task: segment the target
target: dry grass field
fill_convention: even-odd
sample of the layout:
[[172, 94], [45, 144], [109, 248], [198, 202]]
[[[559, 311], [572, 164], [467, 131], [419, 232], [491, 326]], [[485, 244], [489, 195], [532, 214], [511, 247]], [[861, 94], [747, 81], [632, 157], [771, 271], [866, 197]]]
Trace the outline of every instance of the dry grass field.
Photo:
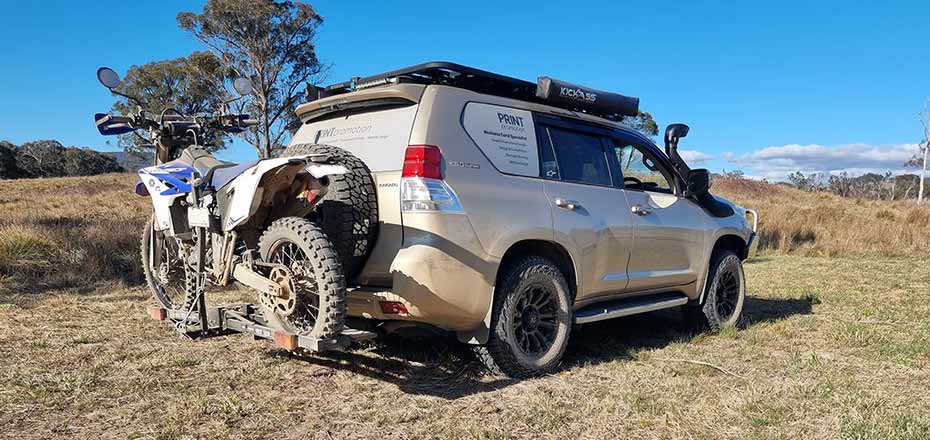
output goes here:
[[[388, 339], [341, 354], [297, 356], [273, 350], [269, 343], [238, 335], [191, 342], [145, 314], [151, 299], [140, 285], [135, 259], [139, 226], [147, 216], [147, 201], [130, 194], [132, 176], [115, 175], [90, 178], [0, 182], [0, 438], [210, 439], [221, 438], [475, 438], [930, 439], [930, 281], [927, 212], [907, 205], [851, 201], [742, 181], [717, 182], [716, 189], [762, 212], [764, 233], [763, 253], [746, 263], [749, 291], [745, 328], [716, 335], [693, 334], [683, 328], [677, 311], [667, 311], [577, 327], [561, 371], [545, 378], [517, 381], [488, 375], [458, 346], [441, 339], [408, 340]], [[218, 293], [220, 301], [237, 301], [239, 292]]]
[[776, 252], [815, 256], [886, 256], [901, 257], [930, 255], [930, 209], [926, 204], [920, 208], [912, 201], [889, 202], [843, 198], [829, 193], [807, 193], [788, 186], [735, 178], [719, 178], [714, 181], [712, 190], [745, 206], [757, 209], [761, 216], [760, 248], [761, 252]]

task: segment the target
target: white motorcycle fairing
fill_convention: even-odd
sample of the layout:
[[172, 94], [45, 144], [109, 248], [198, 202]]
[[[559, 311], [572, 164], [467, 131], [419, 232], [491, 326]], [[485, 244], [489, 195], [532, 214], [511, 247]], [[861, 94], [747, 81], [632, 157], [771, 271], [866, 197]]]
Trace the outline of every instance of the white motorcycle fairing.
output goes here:
[[[178, 198], [186, 197], [191, 190], [190, 182], [195, 170], [190, 166], [178, 161], [173, 161], [165, 164], [139, 169], [140, 183], [147, 189], [143, 194], [137, 184], [136, 192], [143, 195], [150, 195], [156, 219], [154, 229], [160, 231], [170, 230], [170, 235], [174, 234], [170, 208]], [[255, 212], [261, 200], [263, 189], [259, 187], [262, 177], [269, 172], [285, 166], [298, 166], [291, 162], [295, 159], [305, 159], [312, 155], [305, 155], [263, 160], [243, 172], [220, 190], [231, 196], [226, 221], [223, 226], [223, 231], [229, 231], [248, 220]], [[346, 167], [339, 165], [309, 163], [305, 168], [315, 179], [330, 175], [347, 173]]]
[[[221, 190], [231, 197], [223, 227], [223, 231], [230, 231], [246, 221], [255, 213], [262, 198], [263, 188], [258, 187], [262, 177], [269, 172], [287, 165], [295, 159], [304, 159], [312, 155], [303, 155], [281, 158], [262, 160], [235, 178]], [[341, 165], [318, 164], [312, 163], [306, 166], [306, 170], [315, 178], [321, 178], [325, 176], [346, 173], [347, 169]]]
[[[176, 199], [185, 197], [192, 190], [189, 182], [194, 171], [192, 167], [176, 162], [170, 162], [165, 164], [144, 168], [138, 171], [141, 183], [145, 188], [147, 193], [151, 198], [155, 215], [155, 222], [154, 229], [158, 231], [164, 231], [172, 228], [170, 207], [174, 204]], [[136, 193], [140, 193], [137, 183]]]

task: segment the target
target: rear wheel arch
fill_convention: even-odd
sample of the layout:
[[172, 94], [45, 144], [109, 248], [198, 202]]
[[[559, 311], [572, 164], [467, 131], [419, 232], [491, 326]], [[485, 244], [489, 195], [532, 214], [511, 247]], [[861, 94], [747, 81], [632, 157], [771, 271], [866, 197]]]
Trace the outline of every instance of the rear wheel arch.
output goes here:
[[459, 333], [459, 339], [470, 344], [485, 344], [488, 339], [494, 306], [498, 293], [497, 286], [501, 285], [502, 279], [507, 274], [510, 267], [531, 256], [539, 256], [553, 262], [563, 275], [569, 291], [570, 299], [573, 303], [577, 290], [577, 278], [574, 260], [565, 248], [558, 244], [547, 240], [529, 239], [513, 243], [505, 252], [497, 268], [495, 276], [493, 294], [488, 304], [488, 308], [483, 326], [475, 331]]
[[498, 267], [495, 279], [495, 285], [499, 285], [502, 277], [510, 265], [524, 257], [531, 256], [539, 256], [544, 257], [552, 261], [560, 270], [565, 278], [569, 288], [573, 300], [577, 292], [577, 279], [576, 270], [573, 258], [564, 247], [554, 242], [543, 240], [530, 239], [520, 241], [511, 245], [504, 254]]
[[519, 378], [537, 376], [551, 372], [558, 367], [568, 343], [572, 325], [572, 294], [564, 272], [553, 253], [545, 257], [546, 247], [529, 246], [533, 253], [514, 252], [512, 259], [502, 266], [491, 309], [488, 336], [483, 344], [473, 348], [481, 361], [491, 372]]

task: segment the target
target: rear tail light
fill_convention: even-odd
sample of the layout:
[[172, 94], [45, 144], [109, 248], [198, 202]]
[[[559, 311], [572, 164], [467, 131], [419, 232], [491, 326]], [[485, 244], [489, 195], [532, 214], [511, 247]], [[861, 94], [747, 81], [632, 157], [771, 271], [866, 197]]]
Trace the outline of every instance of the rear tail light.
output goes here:
[[457, 197], [451, 187], [443, 180], [442, 167], [443, 158], [439, 147], [428, 145], [411, 145], [406, 148], [401, 183], [401, 193], [402, 211], [407, 212], [462, 212], [462, 208]]
[[420, 177], [436, 179], [443, 179], [441, 170], [442, 156], [440, 149], [438, 147], [430, 145], [411, 145], [406, 148], [402, 173], [402, 177]]
[[380, 306], [381, 312], [385, 314], [408, 315], [408, 311], [404, 304], [400, 302], [394, 301], [381, 301]]

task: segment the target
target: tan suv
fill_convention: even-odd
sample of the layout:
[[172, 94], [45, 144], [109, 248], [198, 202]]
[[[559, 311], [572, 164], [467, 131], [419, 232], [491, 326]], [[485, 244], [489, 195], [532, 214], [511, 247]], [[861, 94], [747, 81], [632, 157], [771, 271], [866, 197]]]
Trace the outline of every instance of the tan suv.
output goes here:
[[310, 91], [315, 99], [296, 108], [303, 123], [285, 154], [316, 152], [343, 161], [353, 171], [334, 180], [316, 219], [335, 243], [349, 282], [347, 316], [366, 319], [388, 331], [411, 325], [426, 325], [454, 333], [460, 341], [472, 344], [491, 370], [516, 377], [550, 372], [560, 361], [573, 325], [679, 306], [714, 330], [736, 324], [741, 316], [746, 288], [742, 264], [753, 242], [756, 214], [708, 193], [709, 177], [707, 170], [690, 170], [677, 153], [677, 140], [687, 134], [687, 126], [676, 124], [667, 128], [665, 153], [644, 135], [622, 124], [623, 119], [638, 114], [638, 99], [544, 78], [532, 83], [450, 63], [432, 62]]

